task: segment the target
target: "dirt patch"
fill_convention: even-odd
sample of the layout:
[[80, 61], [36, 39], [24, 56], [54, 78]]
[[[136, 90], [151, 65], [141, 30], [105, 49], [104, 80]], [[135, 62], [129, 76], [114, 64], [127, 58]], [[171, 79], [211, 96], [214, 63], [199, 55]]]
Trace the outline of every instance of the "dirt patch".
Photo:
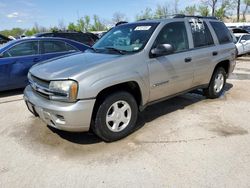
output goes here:
[[226, 136], [242, 135], [248, 134], [248, 131], [240, 127], [236, 127], [224, 126], [220, 126], [218, 127], [217, 127], [213, 129], [212, 130], [212, 131], [217, 133], [218, 135], [228, 137]]

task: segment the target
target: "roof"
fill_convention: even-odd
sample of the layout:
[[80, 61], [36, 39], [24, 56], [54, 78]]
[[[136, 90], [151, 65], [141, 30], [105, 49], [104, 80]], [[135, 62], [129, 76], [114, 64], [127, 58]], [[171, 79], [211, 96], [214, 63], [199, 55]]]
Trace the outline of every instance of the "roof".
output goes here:
[[143, 19], [136, 22], [136, 23], [138, 22], [142, 23], [140, 22], [150, 23], [148, 22], [153, 23], [157, 23], [164, 22], [168, 20], [177, 19], [191, 18], [204, 19], [215, 20], [220, 21], [215, 17], [209, 16], [205, 17], [207, 16], [191, 15], [177, 14], [175, 15], [170, 15], [170, 16], [166, 18], [154, 19]]

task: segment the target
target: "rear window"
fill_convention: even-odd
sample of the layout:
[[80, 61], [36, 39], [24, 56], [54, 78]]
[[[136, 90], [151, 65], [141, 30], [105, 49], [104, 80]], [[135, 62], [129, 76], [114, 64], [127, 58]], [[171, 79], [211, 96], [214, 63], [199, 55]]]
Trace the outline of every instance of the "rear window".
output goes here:
[[57, 36], [60, 37], [69, 39], [80, 42], [85, 44], [89, 44], [89, 43], [93, 42], [89, 36], [81, 33], [58, 33]]
[[233, 42], [233, 39], [229, 31], [225, 25], [224, 23], [220, 22], [210, 22], [210, 23], [214, 30], [216, 34], [220, 44], [223, 44]]
[[43, 49], [43, 53], [53, 53], [62, 52], [77, 51], [76, 49], [69, 45], [64, 42], [58, 41], [43, 41], [41, 42]]

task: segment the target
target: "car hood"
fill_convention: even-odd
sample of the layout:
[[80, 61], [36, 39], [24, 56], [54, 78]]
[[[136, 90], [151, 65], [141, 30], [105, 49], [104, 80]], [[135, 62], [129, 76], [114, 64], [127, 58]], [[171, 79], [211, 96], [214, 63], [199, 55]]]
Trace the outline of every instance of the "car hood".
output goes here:
[[73, 78], [81, 74], [91, 68], [105, 63], [112, 62], [122, 56], [120, 55], [95, 53], [85, 52], [86, 53], [77, 54], [69, 56], [63, 58], [53, 59], [52, 61], [48, 61], [40, 63], [34, 66], [30, 69], [31, 74], [36, 76], [37, 77], [45, 80], [49, 80], [66, 79]]

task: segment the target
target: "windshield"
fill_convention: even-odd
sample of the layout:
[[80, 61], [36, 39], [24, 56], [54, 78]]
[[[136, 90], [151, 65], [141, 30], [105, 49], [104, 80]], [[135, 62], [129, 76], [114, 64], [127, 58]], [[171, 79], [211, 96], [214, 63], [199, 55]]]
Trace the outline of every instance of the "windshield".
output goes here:
[[158, 24], [159, 23], [135, 23], [131, 24], [126, 24], [118, 26], [114, 28], [106, 34], [93, 46], [94, 49], [99, 50], [106, 50], [116, 52], [121, 52], [125, 53], [132, 52], [137, 52], [143, 49], [147, 43]]

